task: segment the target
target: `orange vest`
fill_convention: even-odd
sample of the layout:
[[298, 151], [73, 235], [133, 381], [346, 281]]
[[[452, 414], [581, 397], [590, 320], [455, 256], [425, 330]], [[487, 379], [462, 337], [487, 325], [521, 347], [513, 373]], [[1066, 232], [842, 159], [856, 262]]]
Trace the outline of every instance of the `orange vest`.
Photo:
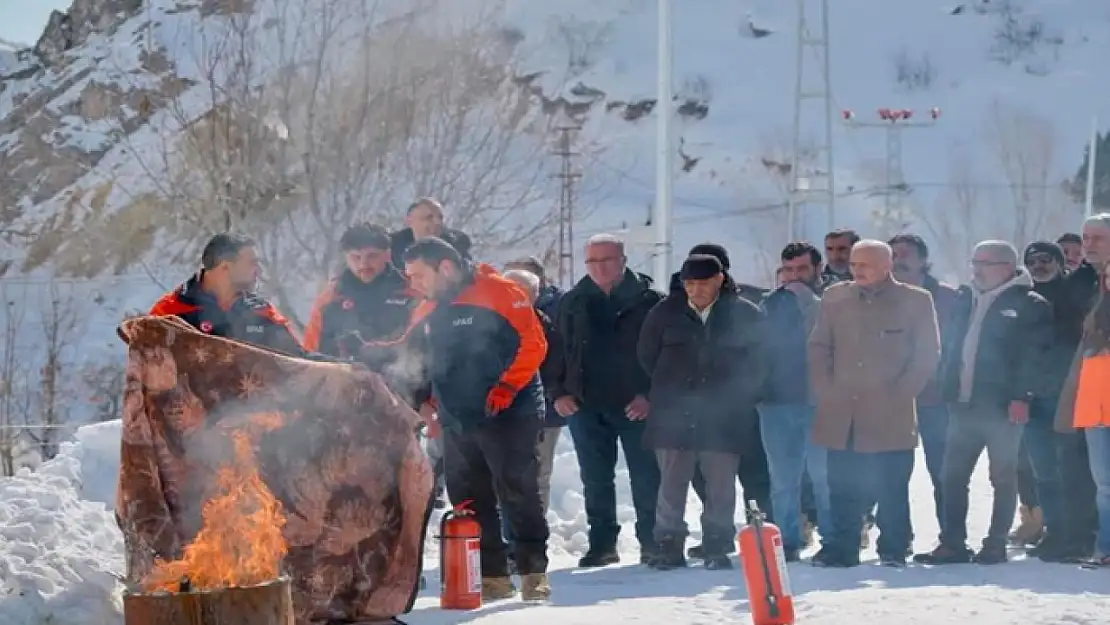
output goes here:
[[1101, 353], [1093, 356], [1084, 357], [1081, 362], [1073, 418], [1073, 424], [1076, 429], [1102, 427], [1110, 427], [1110, 354]]

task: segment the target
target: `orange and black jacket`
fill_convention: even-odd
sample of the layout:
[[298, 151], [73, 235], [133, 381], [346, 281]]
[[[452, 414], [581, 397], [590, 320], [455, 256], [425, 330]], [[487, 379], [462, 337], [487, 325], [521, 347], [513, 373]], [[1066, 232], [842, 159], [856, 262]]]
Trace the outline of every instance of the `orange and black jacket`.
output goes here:
[[395, 339], [403, 334], [419, 298], [409, 287], [404, 277], [395, 269], [389, 267], [370, 283], [365, 283], [348, 270], [344, 270], [336, 279], [332, 280], [317, 298], [304, 333], [303, 344], [306, 349], [333, 356], [347, 357], [356, 355], [344, 353], [342, 336], [357, 332], [364, 341], [379, 341]]
[[492, 267], [483, 264], [476, 266], [457, 291], [438, 300], [425, 300], [414, 310], [411, 325], [403, 340], [424, 354], [424, 372], [431, 386], [432, 396], [438, 406], [439, 420], [444, 428], [460, 430], [473, 428], [490, 418], [485, 409], [487, 397], [492, 389], [499, 386], [506, 387], [515, 392], [515, 399], [508, 409], [498, 414], [496, 418], [522, 418], [542, 420], [545, 408], [544, 394], [539, 372], [547, 352], [547, 344], [542, 325], [527, 297], [518, 285], [498, 274]]
[[228, 310], [223, 310], [214, 298], [199, 287], [203, 271], [199, 273], [157, 301], [150, 311], [151, 316], [177, 316], [202, 332], [267, 348], [294, 356], [304, 357], [306, 353], [292, 329], [290, 322], [269, 302], [254, 293], [243, 293]]

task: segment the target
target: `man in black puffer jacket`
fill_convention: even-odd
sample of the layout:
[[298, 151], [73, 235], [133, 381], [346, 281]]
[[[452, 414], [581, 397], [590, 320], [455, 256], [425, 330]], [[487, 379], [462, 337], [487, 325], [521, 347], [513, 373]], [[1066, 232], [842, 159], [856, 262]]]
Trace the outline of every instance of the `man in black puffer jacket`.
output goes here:
[[642, 562], [648, 562], [654, 547], [653, 531], [660, 473], [653, 454], [642, 446], [642, 438], [650, 407], [647, 399], [651, 381], [636, 358], [636, 346], [646, 314], [662, 299], [649, 278], [627, 269], [623, 241], [611, 235], [595, 235], [585, 245], [588, 275], [562, 297], [555, 322], [565, 359], [550, 379], [557, 412], [567, 420], [577, 454], [588, 522], [590, 547], [578, 564], [583, 567], [598, 567], [618, 562], [617, 540], [620, 529], [617, 517], [615, 478], [618, 441], [623, 450], [628, 467]]
[[685, 566], [684, 544], [688, 532], [684, 518], [688, 486], [699, 466], [706, 484], [702, 519], [704, 567], [711, 569], [732, 568], [727, 554], [733, 541], [736, 498], [735, 475], [741, 456], [760, 446], [758, 439], [752, 437], [757, 419], [755, 410], [762, 384], [761, 327], [762, 315], [757, 306], [722, 288], [725, 278], [721, 262], [713, 255], [691, 255], [683, 264], [681, 274], [685, 293], [671, 295], [649, 313], [641, 332], [638, 349], [640, 361], [652, 377], [652, 410], [643, 444], [654, 450], [661, 469], [661, 484], [658, 497], [655, 533], [658, 544], [652, 566], [665, 569]]

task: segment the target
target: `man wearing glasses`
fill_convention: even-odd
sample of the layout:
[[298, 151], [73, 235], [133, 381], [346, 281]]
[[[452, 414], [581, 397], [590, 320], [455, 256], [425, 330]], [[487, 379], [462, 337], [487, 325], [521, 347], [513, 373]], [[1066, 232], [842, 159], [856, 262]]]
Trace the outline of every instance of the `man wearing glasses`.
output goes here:
[[[1017, 250], [1008, 242], [991, 240], [977, 244], [971, 261], [973, 285], [961, 289], [944, 342], [940, 384], [946, 399], [952, 402], [944, 468], [941, 544], [931, 552], [914, 556], [917, 562], [929, 564], [977, 563], [996, 564], [1007, 561], [1006, 543], [1017, 503], [1017, 471], [1022, 433], [1035, 404], [1056, 392], [1044, 368], [1053, 344], [1052, 308], [1033, 288], [1033, 279], [1019, 266]], [[988, 456], [993, 498], [991, 521], [981, 548], [977, 553], [967, 547], [967, 521], [970, 477], [985, 448]]]
[[651, 381], [637, 359], [638, 336], [648, 312], [663, 298], [652, 288], [652, 279], [627, 268], [623, 240], [611, 235], [595, 235], [588, 240], [585, 251], [587, 275], [561, 298], [555, 322], [564, 357], [561, 366], [555, 364], [550, 381], [555, 410], [567, 420], [578, 459], [589, 528], [589, 549], [579, 563], [581, 567], [599, 567], [619, 562], [617, 543], [619, 532], [615, 484], [618, 442], [627, 462], [642, 563], [650, 561], [655, 544], [653, 534], [660, 475], [654, 454], [643, 447], [642, 438], [650, 408], [647, 398]]

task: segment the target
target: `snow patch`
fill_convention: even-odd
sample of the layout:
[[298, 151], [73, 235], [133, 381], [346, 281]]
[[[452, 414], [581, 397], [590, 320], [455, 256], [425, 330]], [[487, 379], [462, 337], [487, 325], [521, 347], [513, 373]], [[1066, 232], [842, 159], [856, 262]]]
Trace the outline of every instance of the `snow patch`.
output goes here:
[[34, 472], [23, 470], [13, 477], [0, 480], [0, 612], [3, 622], [15, 625], [119, 625], [123, 613], [118, 577], [124, 573], [123, 541], [112, 512], [102, 501], [82, 499], [83, 492], [100, 499], [106, 498], [108, 478], [115, 479], [106, 443], [111, 431], [115, 432], [115, 465], [118, 471], [118, 424], [82, 428], [76, 443], [66, 444], [58, 456]]

